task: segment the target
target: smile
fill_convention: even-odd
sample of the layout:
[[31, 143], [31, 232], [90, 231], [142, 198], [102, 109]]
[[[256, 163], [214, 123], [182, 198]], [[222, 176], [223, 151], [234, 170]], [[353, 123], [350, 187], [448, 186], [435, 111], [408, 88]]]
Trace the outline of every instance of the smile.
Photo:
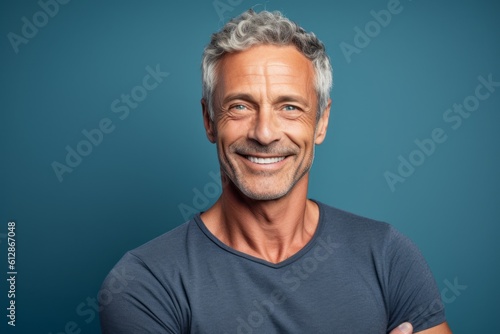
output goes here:
[[246, 158], [250, 161], [254, 163], [261, 164], [270, 164], [277, 163], [285, 159], [285, 157], [275, 157], [263, 158], [251, 156], [246, 156]]

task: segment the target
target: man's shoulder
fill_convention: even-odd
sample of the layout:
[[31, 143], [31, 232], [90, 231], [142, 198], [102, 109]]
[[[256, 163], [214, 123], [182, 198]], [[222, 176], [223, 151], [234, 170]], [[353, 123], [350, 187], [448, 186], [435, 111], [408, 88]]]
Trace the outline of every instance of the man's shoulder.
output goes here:
[[126, 255], [132, 256], [149, 265], [154, 265], [159, 262], [164, 263], [186, 256], [186, 252], [187, 244], [191, 242], [193, 238], [196, 238], [197, 230], [199, 230], [195, 221], [192, 219], [168, 231], [133, 249], [128, 251]]
[[[180, 325], [175, 320], [187, 317], [182, 306], [188, 304], [182, 292], [182, 283], [179, 278], [189, 263], [186, 242], [192, 235], [196, 235], [196, 222], [191, 220], [167, 232], [124, 254], [103, 281], [100, 292], [104, 297], [99, 299], [101, 322], [108, 332], [124, 332], [125, 327], [129, 332], [166, 332], [171, 333], [180, 331]], [[172, 298], [173, 294], [177, 298]]]
[[408, 258], [421, 257], [418, 247], [412, 240], [398, 230], [392, 225], [386, 222], [369, 218], [320, 203], [318, 203], [323, 216], [323, 228], [326, 234], [333, 236], [332, 238], [339, 244], [348, 245], [349, 250], [361, 253], [370, 252], [386, 257], [387, 262], [402, 256], [407, 256]]
[[316, 201], [320, 209], [320, 218], [327, 229], [334, 229], [336, 233], [352, 235], [360, 235], [365, 236], [372, 235], [378, 238], [385, 235], [389, 235], [393, 233], [398, 233], [393, 226], [386, 222], [367, 217], [347, 211]]
[[145, 252], [158, 251], [167, 248], [175, 248], [181, 244], [185, 237], [190, 233], [190, 229], [192, 228], [193, 220], [189, 220], [158, 236], [135, 248], [129, 251], [135, 254], [141, 254]]
[[137, 247], [126, 252], [116, 264], [114, 268], [126, 268], [126, 270], [137, 272], [153, 272], [166, 270], [171, 270], [181, 262], [186, 262], [188, 255], [188, 243], [192, 243], [197, 236], [197, 224], [193, 219], [180, 225], [169, 231], [164, 233]]

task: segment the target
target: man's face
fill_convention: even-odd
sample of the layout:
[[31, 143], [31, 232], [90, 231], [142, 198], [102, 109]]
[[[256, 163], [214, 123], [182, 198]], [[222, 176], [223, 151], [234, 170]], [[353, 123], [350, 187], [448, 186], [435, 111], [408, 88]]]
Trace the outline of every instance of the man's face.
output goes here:
[[322, 142], [325, 137], [329, 113], [329, 106], [317, 123], [317, 98], [314, 86], [314, 71], [312, 63], [292, 46], [282, 47], [267, 45], [253, 47], [245, 51], [225, 55], [218, 66], [218, 79], [214, 97], [214, 122], [209, 119], [206, 103], [203, 102], [205, 127], [210, 141], [216, 143], [221, 168], [242, 193], [255, 200], [270, 200], [280, 198], [289, 193], [294, 186], [310, 169], [314, 155], [314, 145]]

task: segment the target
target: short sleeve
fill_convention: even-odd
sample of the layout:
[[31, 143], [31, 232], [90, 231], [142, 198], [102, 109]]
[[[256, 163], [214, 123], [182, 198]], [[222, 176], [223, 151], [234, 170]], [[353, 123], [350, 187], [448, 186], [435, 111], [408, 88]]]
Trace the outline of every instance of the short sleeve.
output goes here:
[[160, 333], [182, 333], [180, 322], [180, 315], [178, 309], [167, 291], [143, 262], [131, 253], [127, 253], [117, 264], [105, 279], [98, 294], [101, 328], [103, 334]]
[[391, 227], [389, 234], [386, 255], [386, 267], [388, 270], [387, 289], [389, 293], [389, 321], [388, 332], [396, 327], [400, 324], [407, 321], [412, 324], [415, 332], [421, 331], [438, 325], [446, 321], [444, 309], [440, 294], [433, 276], [429, 267], [417, 246], [409, 239]]

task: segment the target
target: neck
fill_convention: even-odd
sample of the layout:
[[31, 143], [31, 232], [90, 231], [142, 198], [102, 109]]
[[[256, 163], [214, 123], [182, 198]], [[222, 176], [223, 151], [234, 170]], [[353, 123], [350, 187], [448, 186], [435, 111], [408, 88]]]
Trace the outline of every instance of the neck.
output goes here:
[[232, 182], [224, 182], [222, 195], [216, 203], [211, 208], [200, 216], [207, 227], [220, 241], [237, 250], [272, 263], [278, 263], [293, 255], [301, 249], [310, 241], [317, 227], [319, 216], [319, 209], [315, 203], [307, 199], [308, 174], [305, 174], [297, 183], [288, 194], [278, 199], [262, 201], [250, 199], [241, 193]]

